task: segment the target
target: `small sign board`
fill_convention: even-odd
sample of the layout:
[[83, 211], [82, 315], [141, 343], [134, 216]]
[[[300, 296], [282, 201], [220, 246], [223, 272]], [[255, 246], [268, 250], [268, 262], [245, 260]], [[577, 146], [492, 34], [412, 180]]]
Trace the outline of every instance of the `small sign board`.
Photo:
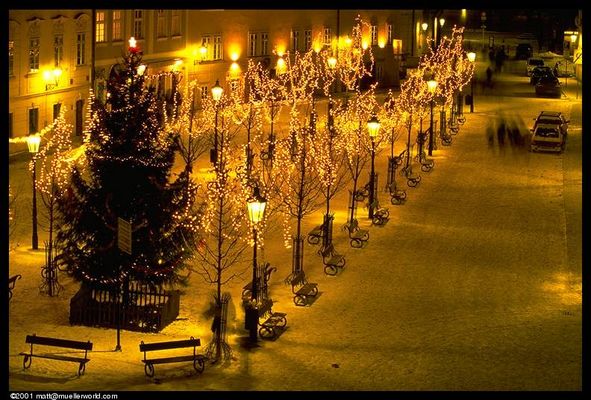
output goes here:
[[131, 222], [126, 221], [118, 216], [118, 246], [120, 250], [128, 254], [132, 255], [132, 233]]

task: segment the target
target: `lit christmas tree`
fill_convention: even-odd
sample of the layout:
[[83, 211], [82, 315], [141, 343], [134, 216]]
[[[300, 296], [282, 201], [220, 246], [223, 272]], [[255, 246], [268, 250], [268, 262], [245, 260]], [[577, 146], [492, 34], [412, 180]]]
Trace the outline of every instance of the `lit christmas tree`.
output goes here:
[[[124, 282], [134, 281], [151, 284], [178, 283], [184, 280], [181, 273], [191, 252], [186, 243], [192, 243], [196, 222], [191, 210], [194, 188], [187, 184], [188, 168], [172, 181], [170, 176], [175, 154], [175, 135], [161, 128], [163, 109], [145, 83], [145, 65], [141, 65], [141, 52], [130, 39], [130, 46], [108, 84], [108, 97], [105, 104], [90, 98], [91, 116], [85, 137], [85, 168], [72, 168], [71, 183], [58, 203], [62, 218], [58, 234], [61, 253], [56, 260], [75, 280], [105, 288], [117, 288]], [[118, 218], [131, 222], [132, 239], [131, 254], [123, 253], [118, 247]]]

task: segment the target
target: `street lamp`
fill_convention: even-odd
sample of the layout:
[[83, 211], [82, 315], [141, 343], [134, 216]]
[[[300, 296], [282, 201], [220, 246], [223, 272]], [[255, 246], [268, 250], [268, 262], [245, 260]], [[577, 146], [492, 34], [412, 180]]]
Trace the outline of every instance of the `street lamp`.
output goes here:
[[380, 122], [374, 114], [371, 119], [367, 123], [368, 132], [371, 140], [371, 169], [370, 182], [369, 205], [369, 213], [368, 218], [373, 219], [374, 210], [374, 206], [375, 198], [374, 200], [375, 188], [375, 164], [374, 166], [375, 158], [375, 140], [378, 134], [380, 127]]
[[214, 105], [215, 109], [215, 118], [214, 141], [214, 147], [210, 153], [210, 160], [214, 165], [214, 167], [217, 162], [218, 148], [218, 118], [219, 102], [222, 96], [223, 92], [223, 88], [219, 84], [219, 78], [211, 90], [213, 99], [215, 103]]
[[251, 296], [251, 303], [249, 307], [246, 311], [246, 319], [245, 324], [250, 332], [250, 340], [256, 343], [257, 337], [257, 331], [258, 317], [251, 315], [257, 313], [256, 305], [259, 287], [257, 277], [257, 230], [258, 224], [263, 218], [267, 200], [261, 196], [258, 186], [253, 189], [254, 191], [253, 195], [247, 202], [248, 216], [253, 228], [253, 239], [254, 243], [253, 250], [253, 270]]
[[32, 249], [37, 251], [38, 247], [37, 220], [37, 212], [36, 189], [36, 157], [39, 150], [40, 145], [41, 137], [37, 135], [29, 135], [26, 140], [27, 140], [28, 151], [32, 154], [33, 166], [32, 174], [33, 188], [32, 221]]
[[[473, 113], [474, 111], [474, 78], [472, 75], [471, 84], [471, 90], [470, 113]], [[467, 53], [468, 60], [475, 65], [474, 63], [476, 58], [476, 53], [474, 52], [471, 52]]]
[[430, 104], [430, 127], [429, 140], [428, 155], [431, 156], [433, 149], [433, 112], [435, 92], [438, 84], [436, 80], [432, 79], [428, 81], [427, 80], [428, 90], [431, 95]]

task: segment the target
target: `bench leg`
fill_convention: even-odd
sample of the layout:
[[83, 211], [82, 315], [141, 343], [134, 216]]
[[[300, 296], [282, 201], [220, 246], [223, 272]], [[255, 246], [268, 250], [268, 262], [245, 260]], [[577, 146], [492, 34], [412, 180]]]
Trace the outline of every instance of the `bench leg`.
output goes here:
[[80, 376], [84, 374], [85, 370], [85, 364], [87, 363], [81, 362], [79, 366], [78, 372], [78, 376]]
[[146, 363], [145, 366], [145, 372], [146, 376], [151, 377], [155, 376], [154, 375], [154, 368], [152, 364], [150, 363]]
[[205, 367], [205, 363], [202, 357], [198, 357], [194, 359], [193, 364], [194, 369], [199, 373], [201, 373], [204, 371]]
[[308, 236], [307, 240], [309, 244], [315, 245], [319, 243], [320, 241], [320, 236], [314, 235], [308, 235]]
[[294, 297], [294, 301], [295, 305], [300, 306], [305, 306], [307, 303], [305, 296], [301, 295], [295, 295]]
[[32, 357], [31, 357], [28, 355], [24, 355], [23, 363], [23, 367], [24, 369], [28, 369], [31, 365], [32, 361]]
[[327, 264], [324, 268], [325, 275], [334, 276], [337, 274], [338, 270], [335, 266], [331, 264]]
[[351, 239], [350, 243], [353, 248], [361, 248], [362, 246], [362, 241], [358, 239]]
[[259, 334], [261, 338], [266, 339], [271, 339], [276, 336], [276, 334], [275, 329], [264, 326], [262, 326], [259, 330]]

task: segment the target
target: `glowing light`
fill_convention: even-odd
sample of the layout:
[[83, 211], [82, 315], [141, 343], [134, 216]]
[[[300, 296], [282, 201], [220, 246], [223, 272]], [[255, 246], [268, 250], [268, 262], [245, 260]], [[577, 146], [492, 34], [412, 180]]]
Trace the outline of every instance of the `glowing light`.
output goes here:
[[333, 69], [335, 68], [337, 63], [337, 59], [335, 57], [331, 56], [332, 57], [329, 57], [327, 61], [329, 68]]
[[28, 151], [33, 154], [35, 154], [39, 152], [40, 143], [41, 141], [41, 137], [36, 135], [30, 135], [26, 138], [28, 149]]
[[378, 43], [379, 48], [385, 48], [385, 40], [381, 39], [380, 39]]
[[176, 59], [174, 65], [176, 66], [174, 67], [179, 67], [183, 64], [183, 60], [181, 59]]
[[282, 58], [277, 59], [276, 70], [278, 74], [282, 74], [286, 72], [287, 71], [287, 67], [284, 59]]
[[212, 88], [211, 90], [213, 99], [216, 101], [216, 102], [220, 100], [223, 92], [223, 88], [219, 85], [219, 80], [216, 80], [216, 84]]
[[201, 57], [202, 61], [205, 60], [207, 53], [207, 47], [204, 45], [202, 45], [199, 50]]
[[363, 50], [367, 50], [369, 45], [367, 41], [365, 40], [363, 40], [362, 43], [362, 48]]
[[461, 9], [461, 17], [466, 18], [467, 12], [467, 10], [465, 9]]
[[441, 27], [443, 27], [445, 23], [445, 19], [443, 17], [439, 19], [439, 23]]
[[231, 52], [230, 59], [235, 62], [236, 61], [239, 59], [239, 54], [237, 52], [233, 52], [232, 54]]
[[474, 62], [476, 58], [476, 53], [472, 52], [468, 52], [470, 53], [467, 53], [468, 60], [471, 62]]
[[142, 76], [144, 73], [147, 67], [145, 64], [142, 64], [137, 67], [137, 74], [140, 76]]
[[252, 223], [255, 224], [259, 223], [263, 218], [265, 209], [266, 208], [267, 200], [263, 197], [260, 194], [258, 187], [257, 187], [252, 198], [247, 201], [247, 205], [248, 213], [249, 218]]
[[129, 40], [128, 42], [131, 49], [135, 49], [137, 47], [137, 43], [136, 39], [132, 36]]
[[376, 116], [377, 115], [373, 115], [371, 119], [367, 122], [367, 126], [369, 135], [372, 139], [376, 138], [380, 128], [380, 123]]
[[438, 85], [438, 82], [434, 80], [429, 80], [428, 82], [427, 80], [428, 91], [431, 93], [435, 93], [436, 90]]
[[424, 22], [421, 26], [423, 31], [426, 31], [428, 28], [428, 23]]
[[577, 39], [577, 35], [576, 34], [572, 34], [570, 37], [571, 41], [571, 43], [575, 43]]

